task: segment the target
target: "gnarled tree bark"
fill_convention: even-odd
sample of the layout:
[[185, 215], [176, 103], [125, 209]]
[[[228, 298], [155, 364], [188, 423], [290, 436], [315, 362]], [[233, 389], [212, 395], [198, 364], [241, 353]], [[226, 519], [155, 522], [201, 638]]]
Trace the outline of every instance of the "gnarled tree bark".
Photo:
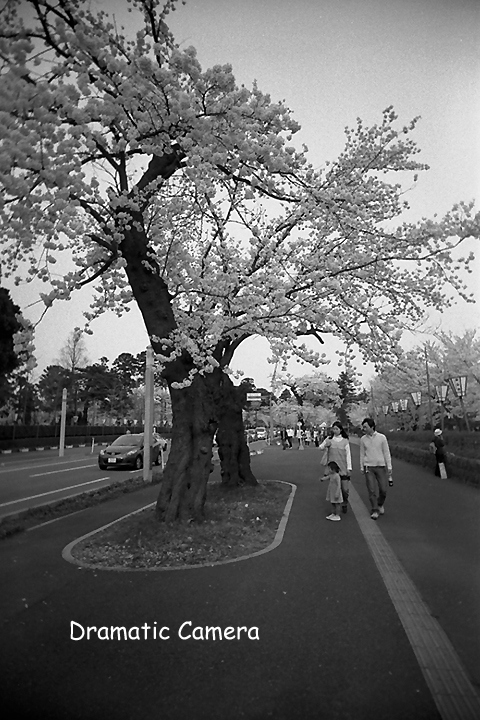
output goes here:
[[221, 372], [218, 368], [212, 373], [204, 376], [196, 374], [190, 386], [180, 389], [170, 388], [173, 418], [173, 431], [171, 447], [156, 506], [156, 512], [158, 519], [166, 522], [191, 520], [201, 521], [204, 515], [204, 508], [207, 491], [207, 484], [212, 468], [212, 453], [213, 439], [217, 426], [217, 413], [219, 382]]
[[222, 484], [231, 487], [242, 485], [256, 485], [257, 481], [251, 469], [249, 449], [245, 437], [242, 410], [246, 392], [243, 388], [234, 386], [230, 378], [224, 374], [221, 380], [221, 399], [218, 409], [218, 417], [219, 425], [217, 433], [217, 439], [221, 469]]

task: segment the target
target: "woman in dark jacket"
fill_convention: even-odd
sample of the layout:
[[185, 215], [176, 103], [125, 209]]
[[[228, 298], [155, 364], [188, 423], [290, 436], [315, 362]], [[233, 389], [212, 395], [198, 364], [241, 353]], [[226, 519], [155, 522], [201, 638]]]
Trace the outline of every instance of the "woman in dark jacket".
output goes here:
[[435, 446], [435, 456], [436, 460], [435, 475], [440, 477], [439, 463], [443, 463], [445, 465], [446, 461], [445, 454], [445, 442], [442, 436], [442, 430], [437, 428], [434, 432], [434, 437], [433, 441]]

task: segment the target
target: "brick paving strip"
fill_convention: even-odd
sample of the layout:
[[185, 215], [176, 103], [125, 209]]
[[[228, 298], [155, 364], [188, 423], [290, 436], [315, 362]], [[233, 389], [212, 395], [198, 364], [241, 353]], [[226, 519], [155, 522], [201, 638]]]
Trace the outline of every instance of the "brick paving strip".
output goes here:
[[350, 504], [392, 601], [402, 623], [436, 705], [443, 720], [478, 720], [480, 716], [480, 699], [452, 645], [437, 621], [433, 617], [402, 565], [393, 552], [381, 531], [381, 518], [377, 522], [371, 519], [370, 515], [355, 488], [351, 487], [350, 496]]

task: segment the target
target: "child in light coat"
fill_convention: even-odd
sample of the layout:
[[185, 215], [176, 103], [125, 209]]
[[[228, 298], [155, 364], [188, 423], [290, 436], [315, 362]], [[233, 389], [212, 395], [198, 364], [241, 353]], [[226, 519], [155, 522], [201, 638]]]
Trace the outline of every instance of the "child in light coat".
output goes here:
[[341, 480], [339, 472], [340, 469], [338, 464], [334, 461], [330, 461], [327, 466], [328, 471], [320, 480], [328, 479], [329, 483], [327, 491], [326, 500], [332, 504], [333, 512], [325, 518], [332, 521], [340, 521], [341, 518], [338, 511], [343, 500], [341, 486]]

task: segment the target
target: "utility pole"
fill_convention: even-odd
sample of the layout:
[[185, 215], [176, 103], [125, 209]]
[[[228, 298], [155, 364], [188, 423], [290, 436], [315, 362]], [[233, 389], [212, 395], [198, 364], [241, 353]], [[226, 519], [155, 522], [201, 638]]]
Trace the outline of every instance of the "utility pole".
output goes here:
[[278, 363], [278, 360], [275, 364], [274, 371], [272, 377], [271, 384], [271, 388], [269, 400], [269, 444], [272, 445], [273, 443], [273, 439], [274, 435], [273, 430], [272, 405], [272, 398], [273, 390], [275, 386], [276, 375]]
[[430, 427], [433, 432], [433, 418], [432, 411], [431, 398], [430, 377], [429, 370], [426, 344], [424, 347], [425, 360], [426, 372], [427, 383], [428, 399], [429, 415]]
[[372, 417], [375, 423], [377, 422], [377, 418], [375, 404], [374, 394], [373, 390], [373, 386], [371, 385], [370, 389], [372, 408]]
[[152, 463], [151, 452], [152, 442], [153, 420], [154, 396], [153, 367], [153, 350], [151, 346], [148, 346], [146, 352], [145, 383], [145, 413], [144, 436], [143, 478], [145, 482], [152, 481]]
[[59, 458], [64, 456], [65, 443], [66, 425], [66, 415], [67, 393], [67, 389], [63, 387], [62, 396], [61, 421], [60, 431], [59, 448]]

